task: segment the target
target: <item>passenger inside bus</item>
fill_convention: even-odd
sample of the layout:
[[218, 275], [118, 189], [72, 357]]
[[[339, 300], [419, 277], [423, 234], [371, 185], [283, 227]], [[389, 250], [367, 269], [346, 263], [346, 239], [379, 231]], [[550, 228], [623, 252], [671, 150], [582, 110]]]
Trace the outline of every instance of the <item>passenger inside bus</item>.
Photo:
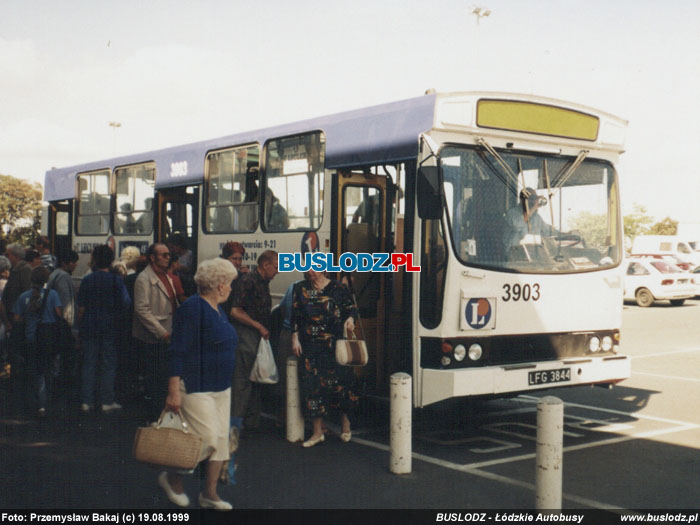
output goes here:
[[137, 225], [132, 212], [132, 207], [130, 203], [123, 203], [120, 207], [120, 212], [117, 219], [117, 227], [116, 229], [117, 233], [128, 234], [139, 233]]
[[259, 191], [258, 183], [259, 177], [259, 167], [257, 162], [252, 162], [247, 165], [245, 179], [245, 196], [244, 203], [257, 203]]
[[267, 188], [265, 194], [265, 205], [264, 207], [266, 219], [266, 226], [271, 230], [275, 230], [280, 231], [289, 229], [290, 224], [288, 215], [286, 209], [281, 204], [278, 198], [274, 194], [270, 188]]
[[223, 232], [230, 231], [232, 227], [233, 221], [231, 214], [231, 207], [217, 207], [215, 208], [211, 208], [210, 212], [212, 215], [209, 227], [211, 231], [218, 232]]
[[379, 222], [379, 194], [375, 193], [364, 199], [357, 208], [353, 215], [352, 220], [353, 223], [361, 223], [374, 224]]
[[136, 233], [150, 233], [153, 229], [153, 216], [152, 211], [153, 198], [149, 197], [144, 200], [144, 207], [146, 211], [142, 212], [139, 218], [135, 220]]
[[257, 183], [259, 175], [259, 170], [257, 162], [249, 163], [246, 169], [244, 184], [245, 194], [241, 205], [235, 206], [234, 231], [250, 231], [255, 230], [257, 226], [258, 208], [258, 197], [259, 191]]

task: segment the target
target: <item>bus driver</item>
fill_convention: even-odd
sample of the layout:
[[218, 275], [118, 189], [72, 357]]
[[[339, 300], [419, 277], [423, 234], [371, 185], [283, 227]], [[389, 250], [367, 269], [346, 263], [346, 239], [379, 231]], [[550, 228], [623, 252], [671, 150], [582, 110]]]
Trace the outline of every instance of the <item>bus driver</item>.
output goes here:
[[520, 192], [519, 204], [509, 209], [506, 213], [506, 218], [507, 230], [505, 238], [505, 243], [506, 253], [510, 253], [513, 247], [517, 247], [527, 235], [550, 236], [559, 234], [560, 232], [545, 222], [539, 214], [538, 209], [547, 203], [546, 197], [538, 196], [536, 192], [533, 188], [528, 187]]

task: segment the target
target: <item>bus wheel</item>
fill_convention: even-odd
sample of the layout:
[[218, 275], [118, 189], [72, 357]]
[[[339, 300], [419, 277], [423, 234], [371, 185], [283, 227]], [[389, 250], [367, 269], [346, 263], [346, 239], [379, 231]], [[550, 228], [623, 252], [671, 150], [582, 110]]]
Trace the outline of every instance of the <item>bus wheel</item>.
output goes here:
[[681, 306], [684, 304], [685, 300], [686, 299], [679, 299], [675, 300], [670, 300], [670, 304], [673, 306]]
[[641, 288], [636, 292], [635, 296], [638, 306], [643, 307], [648, 307], [652, 305], [654, 301], [653, 295], [649, 290], [645, 288]]

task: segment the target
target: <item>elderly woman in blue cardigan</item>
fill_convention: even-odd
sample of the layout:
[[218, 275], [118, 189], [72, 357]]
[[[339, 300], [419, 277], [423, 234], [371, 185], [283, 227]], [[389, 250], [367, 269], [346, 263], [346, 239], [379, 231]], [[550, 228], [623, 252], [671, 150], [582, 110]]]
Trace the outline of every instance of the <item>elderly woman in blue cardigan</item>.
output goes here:
[[[235, 267], [227, 260], [219, 258], [200, 263], [194, 278], [199, 292], [186, 300], [175, 313], [170, 350], [170, 375], [165, 410], [180, 413], [193, 432], [204, 439], [199, 461], [207, 459], [205, 489], [199, 496], [200, 507], [228, 511], [232, 506], [217, 495], [217, 483], [223, 463], [229, 459], [228, 437], [230, 420], [231, 384], [235, 361], [235, 350], [238, 340], [237, 334], [220, 305], [225, 302], [231, 291], [230, 284], [238, 276]], [[184, 507], [189, 506], [189, 499], [184, 490], [182, 475], [170, 472], [162, 472], [157, 480], [172, 503]]]

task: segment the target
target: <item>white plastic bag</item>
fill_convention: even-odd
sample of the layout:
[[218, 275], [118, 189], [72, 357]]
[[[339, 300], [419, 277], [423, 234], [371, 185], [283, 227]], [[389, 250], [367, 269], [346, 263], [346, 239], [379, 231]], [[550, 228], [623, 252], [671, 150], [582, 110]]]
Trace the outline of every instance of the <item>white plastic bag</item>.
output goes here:
[[279, 376], [269, 341], [261, 337], [258, 349], [257, 356], [249, 377], [252, 382], [267, 384], [274, 384], [278, 382]]

